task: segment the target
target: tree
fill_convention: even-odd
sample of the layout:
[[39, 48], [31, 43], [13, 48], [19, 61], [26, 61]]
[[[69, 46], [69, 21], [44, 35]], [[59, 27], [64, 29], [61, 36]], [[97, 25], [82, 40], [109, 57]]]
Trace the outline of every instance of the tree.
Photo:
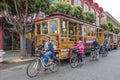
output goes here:
[[83, 20], [89, 22], [90, 23], [94, 23], [95, 21], [95, 17], [93, 13], [91, 12], [83, 12], [82, 17]]
[[54, 3], [56, 4], [49, 6], [51, 7], [46, 10], [46, 14], [59, 13], [63, 13], [76, 18], [82, 19], [82, 8], [79, 6], [73, 6], [67, 3], [63, 2], [59, 3]]
[[48, 15], [54, 13], [56, 11], [56, 7], [54, 5], [50, 5], [50, 7], [44, 12]]
[[120, 32], [120, 28], [117, 27], [112, 24], [114, 23], [108, 22], [106, 23], [104, 23], [100, 24], [100, 27], [111, 32], [118, 34]]
[[115, 26], [114, 27], [114, 33], [118, 34], [120, 32], [120, 28], [119, 28]]
[[100, 27], [106, 30], [110, 29], [109, 28], [108, 24], [107, 23], [104, 23], [100, 24]]
[[64, 2], [59, 2], [61, 3], [54, 3], [56, 4], [49, 6], [51, 7], [46, 10], [46, 14], [49, 14], [47, 15], [54, 13], [63, 13], [76, 18], [81, 19], [90, 23], [94, 23], [95, 21], [95, 17], [93, 13], [91, 12], [83, 12], [81, 7], [79, 6], [73, 6], [69, 4]]
[[5, 5], [7, 5], [1, 2], [0, 3], [0, 12], [5, 9]]
[[111, 22], [107, 22], [109, 28], [108, 29], [109, 31], [114, 32], [114, 26]]
[[79, 6], [74, 6], [72, 10], [71, 11], [71, 16], [81, 19], [82, 19], [82, 8]]
[[63, 13], [69, 15], [71, 14], [72, 6], [70, 4], [63, 2], [59, 3], [54, 3], [56, 4], [49, 6], [51, 7], [47, 9], [45, 13], [49, 15], [49, 14], [56, 13]]
[[[26, 55], [26, 41], [25, 36], [27, 31], [26, 31], [28, 27], [33, 25], [34, 23], [35, 13], [38, 13], [40, 9], [43, 11], [45, 11], [48, 7], [49, 9], [50, 1], [51, 0], [4, 0], [1, 2], [0, 3], [1, 5], [2, 3], [5, 5], [2, 5], [2, 8], [0, 4], [0, 11], [1, 9], [4, 13], [5, 11], [5, 20], [10, 24], [14, 26], [17, 32], [18, 34], [19, 32], [20, 38], [20, 44], [21, 56], [24, 58]], [[28, 20], [29, 18], [29, 22]]]

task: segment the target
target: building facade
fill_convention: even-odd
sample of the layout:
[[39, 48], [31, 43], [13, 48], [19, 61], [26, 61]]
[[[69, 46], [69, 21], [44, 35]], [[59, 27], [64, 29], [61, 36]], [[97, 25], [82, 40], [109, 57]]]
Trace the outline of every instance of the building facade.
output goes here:
[[102, 23], [109, 22], [113, 23], [114, 26], [115, 24], [115, 26], [120, 28], [120, 22], [119, 22], [108, 12], [106, 11], [103, 13], [104, 17], [102, 19]]
[[[109, 22], [111, 22], [114, 26], [119, 28], [120, 30], [120, 22], [115, 19], [110, 13], [106, 11], [105, 13], [104, 11], [104, 17], [102, 19], [102, 23]], [[118, 41], [120, 42], [120, 32], [118, 35]], [[118, 44], [120, 45], [120, 43]]]
[[6, 20], [5, 22], [4, 13], [2, 12], [0, 12], [0, 50], [16, 50], [20, 49], [20, 44], [19, 35], [15, 30], [13, 26], [9, 24], [7, 24]]

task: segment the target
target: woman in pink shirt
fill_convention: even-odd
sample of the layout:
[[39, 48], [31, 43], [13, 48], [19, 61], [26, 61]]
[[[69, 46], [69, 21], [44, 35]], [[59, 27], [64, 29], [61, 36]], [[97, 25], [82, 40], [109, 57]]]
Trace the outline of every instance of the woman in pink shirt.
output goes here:
[[[79, 41], [77, 45], [73, 47], [80, 50], [79, 51], [77, 55], [78, 57], [78, 62], [81, 62], [79, 63], [83, 64], [82, 55], [83, 53], [84, 55], [84, 46], [82, 41]], [[79, 61], [80, 58], [81, 61]]]

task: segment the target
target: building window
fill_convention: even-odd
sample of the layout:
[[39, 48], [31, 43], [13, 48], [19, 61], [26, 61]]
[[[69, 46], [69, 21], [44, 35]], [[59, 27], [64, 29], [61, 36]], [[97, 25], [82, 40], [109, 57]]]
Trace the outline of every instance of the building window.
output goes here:
[[81, 6], [81, 0], [74, 0], [74, 5], [77, 6]]
[[37, 25], [37, 34], [41, 34], [41, 26], [39, 22]]
[[47, 22], [43, 22], [42, 25], [42, 34], [48, 34], [48, 23]]
[[91, 12], [95, 14], [95, 12], [94, 8], [91, 8]]
[[96, 25], [99, 26], [99, 14], [100, 13], [96, 12]]
[[85, 3], [84, 6], [84, 11], [87, 11], [85, 12], [89, 11], [89, 7], [87, 3]]
[[[94, 8], [91, 8], [91, 12], [95, 15], [93, 16], [96, 16], [96, 12], [95, 12]], [[94, 24], [95, 24], [95, 23], [94, 22]]]

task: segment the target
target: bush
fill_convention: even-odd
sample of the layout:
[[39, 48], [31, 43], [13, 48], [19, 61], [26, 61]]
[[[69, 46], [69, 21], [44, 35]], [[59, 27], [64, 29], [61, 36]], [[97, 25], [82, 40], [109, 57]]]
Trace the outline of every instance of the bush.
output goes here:
[[82, 19], [82, 8], [79, 6], [74, 6], [71, 12], [71, 16], [72, 16], [76, 18]]
[[107, 23], [103, 23], [99, 25], [101, 26], [100, 27], [106, 30], [109, 30], [109, 27]]
[[100, 27], [111, 32], [118, 34], [120, 32], [120, 28], [119, 28], [115, 26], [110, 22], [106, 22], [108, 23], [104, 23], [100, 24]]
[[94, 14], [91, 12], [83, 12], [82, 17], [82, 19], [90, 23], [94, 23], [96, 20]]
[[73, 6], [67, 3], [62, 2], [60, 3], [55, 3], [55, 4], [50, 6], [50, 8], [44, 13], [49, 14], [51, 14], [56, 12], [61, 13], [68, 14], [66, 15], [71, 15], [72, 7]]
[[56, 4], [49, 6], [51, 7], [47, 9], [45, 13], [49, 15], [49, 14], [56, 13], [56, 12], [59, 13], [63, 13], [71, 16], [76, 18], [84, 20], [90, 23], [94, 23], [95, 21], [95, 17], [93, 13], [89, 12], [83, 12], [81, 7], [79, 6], [73, 6], [67, 3], [63, 2], [59, 3], [54, 3]]

